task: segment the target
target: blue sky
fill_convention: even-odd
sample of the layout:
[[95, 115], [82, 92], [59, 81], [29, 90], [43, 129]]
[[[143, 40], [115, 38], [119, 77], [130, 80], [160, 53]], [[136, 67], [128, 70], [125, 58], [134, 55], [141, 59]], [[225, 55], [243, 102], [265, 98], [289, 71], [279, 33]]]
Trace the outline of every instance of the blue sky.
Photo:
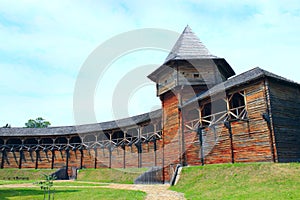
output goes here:
[[[43, 117], [50, 121], [53, 126], [74, 124], [73, 115], [73, 92], [76, 79], [82, 65], [93, 50], [112, 37], [127, 31], [143, 28], [155, 28], [172, 30], [180, 33], [188, 23], [195, 33], [213, 54], [227, 59], [237, 74], [257, 66], [300, 83], [300, 77], [298, 60], [300, 49], [300, 4], [299, 0], [277, 1], [246, 0], [242, 1], [225, 0], [221, 1], [214, 0], [206, 1], [196, 0], [176, 1], [129, 1], [41, 1], [37, 0], [17, 1], [0, 1], [0, 127], [8, 123], [14, 126], [23, 126], [26, 121], [31, 118]], [[152, 64], [160, 65], [168, 54], [162, 51], [148, 50], [129, 54], [113, 62], [103, 78], [99, 81], [95, 97], [95, 113], [99, 122], [114, 119], [112, 112], [112, 96], [119, 79], [131, 70], [138, 66]], [[160, 103], [155, 94], [155, 84], [146, 84], [133, 92], [128, 102], [129, 115], [144, 113], [159, 107]], [[144, 77], [148, 74], [140, 74]]]

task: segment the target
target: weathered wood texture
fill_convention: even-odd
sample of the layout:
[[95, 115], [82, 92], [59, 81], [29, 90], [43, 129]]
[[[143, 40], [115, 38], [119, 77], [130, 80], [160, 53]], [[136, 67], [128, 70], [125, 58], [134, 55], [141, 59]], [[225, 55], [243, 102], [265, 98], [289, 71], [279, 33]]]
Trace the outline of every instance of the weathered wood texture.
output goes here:
[[276, 147], [278, 156], [278, 162], [300, 162], [300, 99], [300, 90], [299, 86], [290, 85], [270, 79], [269, 82], [270, 99], [271, 105], [271, 111], [274, 130]]
[[[61, 168], [67, 166], [71, 175], [71, 168], [102, 168], [106, 167], [123, 168], [160, 166], [164, 167], [164, 180], [169, 181], [175, 164], [183, 163], [189, 165], [238, 162], [268, 162], [277, 161], [281, 162], [300, 161], [300, 141], [299, 137], [300, 123], [300, 88], [292, 85], [285, 85], [272, 80], [260, 80], [225, 92], [229, 94], [244, 91], [245, 97], [245, 104], [247, 111], [247, 119], [231, 121], [225, 126], [222, 122], [206, 127], [202, 131], [202, 146], [197, 131], [181, 125], [190, 117], [183, 109], [183, 116], [178, 108], [181, 100], [187, 99], [195, 92], [190, 92], [191, 87], [183, 87], [175, 92], [169, 91], [161, 96], [163, 111], [163, 132], [162, 139], [156, 140], [156, 147], [153, 140], [144, 141], [139, 152], [137, 142], [129, 146], [113, 145], [110, 152], [109, 146], [97, 146], [84, 149], [67, 150], [65, 144], [59, 144], [61, 150], [53, 149], [54, 155], [49, 148], [28, 151], [24, 149], [13, 150], [10, 146], [1, 152], [1, 167], [6, 168]], [[202, 102], [191, 104], [194, 108], [186, 107], [190, 110], [197, 109], [199, 114], [200, 107], [207, 99]], [[266, 113], [271, 115], [270, 122], [264, 117]], [[205, 89], [202, 87], [194, 87], [197, 91]], [[197, 117], [197, 112], [190, 113], [193, 117]], [[19, 138], [22, 142], [29, 137]], [[140, 130], [146, 130], [146, 123]], [[56, 135], [49, 141], [55, 141]], [[147, 132], [141, 133], [147, 135]]]
[[[267, 106], [264, 83], [263, 81], [250, 85], [246, 87], [240, 88], [240, 90], [245, 90], [246, 98], [246, 103], [248, 114], [248, 121], [238, 121], [230, 122], [231, 130], [225, 127], [223, 123], [220, 123], [202, 130], [202, 139], [203, 143], [202, 148], [204, 164], [239, 162], [269, 162], [273, 161], [272, 143], [271, 140], [267, 122], [262, 118], [262, 114], [266, 112]], [[188, 165], [197, 165], [201, 164], [201, 146], [199, 141], [199, 137], [195, 131], [185, 129], [185, 133], [186, 156]]]
[[4, 164], [3, 168], [18, 168], [19, 166], [19, 152], [8, 152], [7, 150], [6, 155], [6, 156], [4, 160]]
[[[166, 94], [161, 97], [162, 101], [163, 113], [163, 126], [164, 156], [163, 154], [164, 160], [164, 166], [168, 166], [171, 164], [178, 164], [181, 156], [180, 146], [179, 129], [179, 115], [178, 108], [179, 102], [176, 93], [171, 92], [167, 92]], [[164, 170], [164, 176], [168, 181], [170, 178], [170, 176], [168, 168]]]
[[[68, 166], [69, 168], [73, 167], [80, 168], [80, 167], [87, 168], [104, 168], [108, 167], [117, 168], [126, 168], [139, 167], [138, 162], [138, 152], [136, 146], [132, 145], [131, 147], [125, 145], [125, 156], [124, 153], [124, 149], [121, 147], [115, 147], [112, 149], [111, 156], [108, 148], [86, 149], [82, 150], [82, 154], [78, 149], [74, 151], [69, 149], [69, 154], [64, 150], [59, 151], [55, 149], [53, 157], [51, 151], [33, 151], [29, 152], [27, 151], [23, 151], [22, 161], [20, 166], [20, 152], [17, 151], [15, 152], [6, 151], [6, 156], [2, 160], [2, 151], [0, 155], [1, 157], [1, 164], [3, 161], [3, 168], [53, 168], [62, 168]], [[156, 140], [156, 153], [154, 150], [154, 142], [142, 143], [141, 163], [141, 167], [162, 166], [162, 140]], [[68, 162], [67, 161], [67, 155], [69, 155]]]

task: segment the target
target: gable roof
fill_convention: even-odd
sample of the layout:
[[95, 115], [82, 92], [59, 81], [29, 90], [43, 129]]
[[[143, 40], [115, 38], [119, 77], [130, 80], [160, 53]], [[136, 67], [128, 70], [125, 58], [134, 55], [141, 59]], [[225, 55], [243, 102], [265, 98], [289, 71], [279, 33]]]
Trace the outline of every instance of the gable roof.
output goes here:
[[168, 56], [166, 58], [164, 63], [166, 63], [172, 60], [180, 60], [199, 59], [208, 59], [219, 58], [216, 56], [212, 55], [206, 47], [200, 40], [193, 32], [189, 26], [187, 25], [175, 44], [172, 49]]
[[217, 94], [223, 91], [225, 91], [231, 88], [239, 86], [264, 77], [268, 77], [276, 80], [285, 82], [291, 84], [300, 86], [299, 83], [297, 83], [293, 81], [280, 76], [270, 72], [262, 69], [258, 67], [257, 67], [250, 70], [235, 76], [219, 84], [214, 86], [208, 90], [202, 93], [200, 93], [194, 97], [186, 101], [182, 106], [183, 107], [193, 102], [195, 102]]
[[95, 132], [108, 131], [121, 128], [133, 126], [149, 121], [153, 119], [161, 119], [162, 113], [161, 109], [139, 115], [131, 117], [118, 120], [99, 123], [90, 124], [74, 126], [61, 126], [57, 127], [39, 128], [0, 128], [0, 137], [7, 136], [18, 136], [16, 137], [25, 136], [41, 136], [62, 135], [66, 135], [79, 134]]

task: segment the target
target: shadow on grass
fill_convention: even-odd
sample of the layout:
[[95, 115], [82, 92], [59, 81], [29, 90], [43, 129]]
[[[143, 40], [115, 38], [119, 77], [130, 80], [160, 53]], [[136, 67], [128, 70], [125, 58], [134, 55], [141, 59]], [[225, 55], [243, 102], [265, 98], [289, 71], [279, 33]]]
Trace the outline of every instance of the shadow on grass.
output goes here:
[[[20, 199], [41, 199], [42, 196], [43, 198], [44, 193], [45, 192], [38, 188], [37, 189], [29, 188], [3, 188], [1, 189], [0, 190], [0, 199], [3, 200], [7, 200], [11, 198], [9, 197], [20, 197]], [[55, 195], [59, 193], [68, 193], [77, 192], [80, 190], [73, 190], [67, 189], [69, 190], [64, 190], [56, 189], [55, 191]]]

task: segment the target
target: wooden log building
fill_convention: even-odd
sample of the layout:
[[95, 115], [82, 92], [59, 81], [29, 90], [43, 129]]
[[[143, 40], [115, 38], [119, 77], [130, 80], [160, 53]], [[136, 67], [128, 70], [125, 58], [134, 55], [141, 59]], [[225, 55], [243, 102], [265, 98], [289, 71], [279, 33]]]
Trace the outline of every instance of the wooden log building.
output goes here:
[[200, 165], [216, 163], [253, 162], [300, 162], [300, 85], [297, 83], [257, 67], [238, 75], [234, 71], [224, 58], [220, 58], [211, 54], [189, 27], [187, 26], [162, 65], [147, 77], [156, 83], [158, 97], [162, 103], [162, 109], [125, 119], [115, 121], [84, 125], [41, 128], [0, 128], [0, 168], [60, 168], [65, 167], [67, 172], [71, 175], [71, 168], [134, 168], [159, 166], [163, 171], [161, 181], [169, 181], [176, 164], [187, 165]]

